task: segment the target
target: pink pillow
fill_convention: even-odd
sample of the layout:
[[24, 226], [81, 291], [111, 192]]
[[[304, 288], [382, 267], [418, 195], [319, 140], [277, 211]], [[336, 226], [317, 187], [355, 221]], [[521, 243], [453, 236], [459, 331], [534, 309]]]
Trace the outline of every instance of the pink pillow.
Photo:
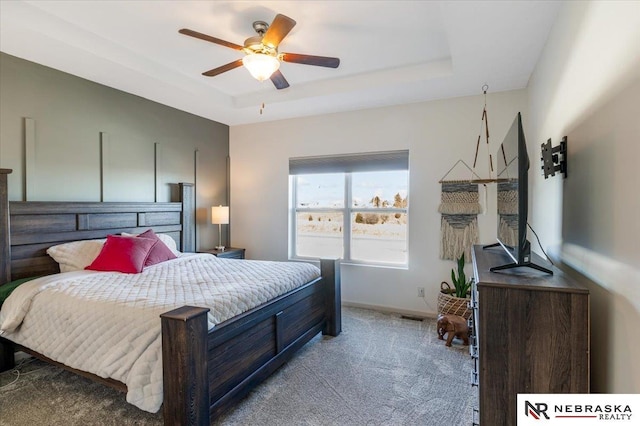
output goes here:
[[121, 236], [109, 235], [101, 251], [95, 260], [88, 266], [84, 269], [100, 271], [116, 271], [126, 273], [140, 273], [153, 247], [157, 244], [156, 240], [145, 238], [123, 237]]
[[177, 258], [176, 256], [164, 242], [156, 235], [151, 228], [143, 233], [138, 235], [138, 237], [156, 240], [157, 242], [152, 248], [147, 259], [144, 264], [144, 266], [149, 266], [169, 260]]

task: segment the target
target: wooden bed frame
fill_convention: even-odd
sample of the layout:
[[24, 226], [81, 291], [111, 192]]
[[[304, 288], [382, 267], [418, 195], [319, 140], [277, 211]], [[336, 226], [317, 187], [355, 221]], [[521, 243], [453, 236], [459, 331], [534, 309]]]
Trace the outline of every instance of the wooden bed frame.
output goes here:
[[[339, 261], [322, 259], [320, 277], [303, 286], [216, 326], [210, 332], [207, 328], [207, 308], [184, 306], [161, 315], [164, 389], [163, 415], [165, 425], [208, 425], [211, 417], [215, 417], [236, 403], [290, 358], [301, 347], [320, 332], [336, 337], [341, 331]], [[170, 234], [183, 252], [195, 252], [194, 199], [193, 184], [177, 184], [179, 202], [159, 203], [38, 202], [8, 202], [7, 176], [12, 170], [0, 168], [0, 285], [19, 278], [60, 272], [58, 266], [46, 253], [47, 247], [64, 242], [105, 237], [109, 234], [125, 232], [138, 233], [152, 227], [155, 232]], [[0, 337], [0, 372], [14, 367], [14, 351], [20, 350], [126, 392], [126, 384], [69, 368], [8, 340]]]

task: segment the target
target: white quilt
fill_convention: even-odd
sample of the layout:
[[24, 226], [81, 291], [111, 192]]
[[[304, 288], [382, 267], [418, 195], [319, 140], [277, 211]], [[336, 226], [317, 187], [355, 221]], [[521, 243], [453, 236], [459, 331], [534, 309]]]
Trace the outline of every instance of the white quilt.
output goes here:
[[128, 388], [127, 401], [146, 411], [157, 412], [163, 400], [160, 314], [184, 305], [207, 307], [211, 309], [208, 315], [209, 327], [242, 313], [320, 276], [318, 268], [307, 263], [254, 261], [218, 258], [206, 253], [182, 257], [146, 268], [141, 274], [123, 274], [115, 272], [80, 271], [63, 273], [34, 280], [19, 286], [4, 303], [0, 312], [0, 332], [2, 336], [73, 368], [93, 373], [101, 377], [112, 378], [126, 384]]

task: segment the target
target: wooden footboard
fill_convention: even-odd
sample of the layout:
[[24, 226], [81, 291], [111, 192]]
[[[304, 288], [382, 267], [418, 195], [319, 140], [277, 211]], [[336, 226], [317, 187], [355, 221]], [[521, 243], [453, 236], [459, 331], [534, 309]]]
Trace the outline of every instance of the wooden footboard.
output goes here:
[[302, 346], [319, 333], [335, 336], [341, 332], [339, 262], [334, 260], [321, 260], [322, 277], [315, 280], [293, 291], [222, 323], [207, 333], [207, 309], [192, 307], [183, 307], [162, 315], [164, 390], [163, 412], [165, 425], [204, 425], [236, 403], [289, 359]]

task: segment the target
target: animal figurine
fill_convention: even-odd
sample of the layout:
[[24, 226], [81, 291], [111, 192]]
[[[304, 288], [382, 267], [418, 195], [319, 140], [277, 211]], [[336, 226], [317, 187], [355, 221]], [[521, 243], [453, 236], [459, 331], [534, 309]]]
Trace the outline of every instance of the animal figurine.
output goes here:
[[448, 333], [446, 344], [449, 348], [454, 337], [457, 337], [463, 340], [464, 345], [469, 345], [469, 337], [468, 339], [469, 330], [467, 322], [463, 317], [456, 315], [444, 314], [446, 315], [440, 314], [437, 320], [437, 331], [439, 340], [444, 340], [443, 336]]

